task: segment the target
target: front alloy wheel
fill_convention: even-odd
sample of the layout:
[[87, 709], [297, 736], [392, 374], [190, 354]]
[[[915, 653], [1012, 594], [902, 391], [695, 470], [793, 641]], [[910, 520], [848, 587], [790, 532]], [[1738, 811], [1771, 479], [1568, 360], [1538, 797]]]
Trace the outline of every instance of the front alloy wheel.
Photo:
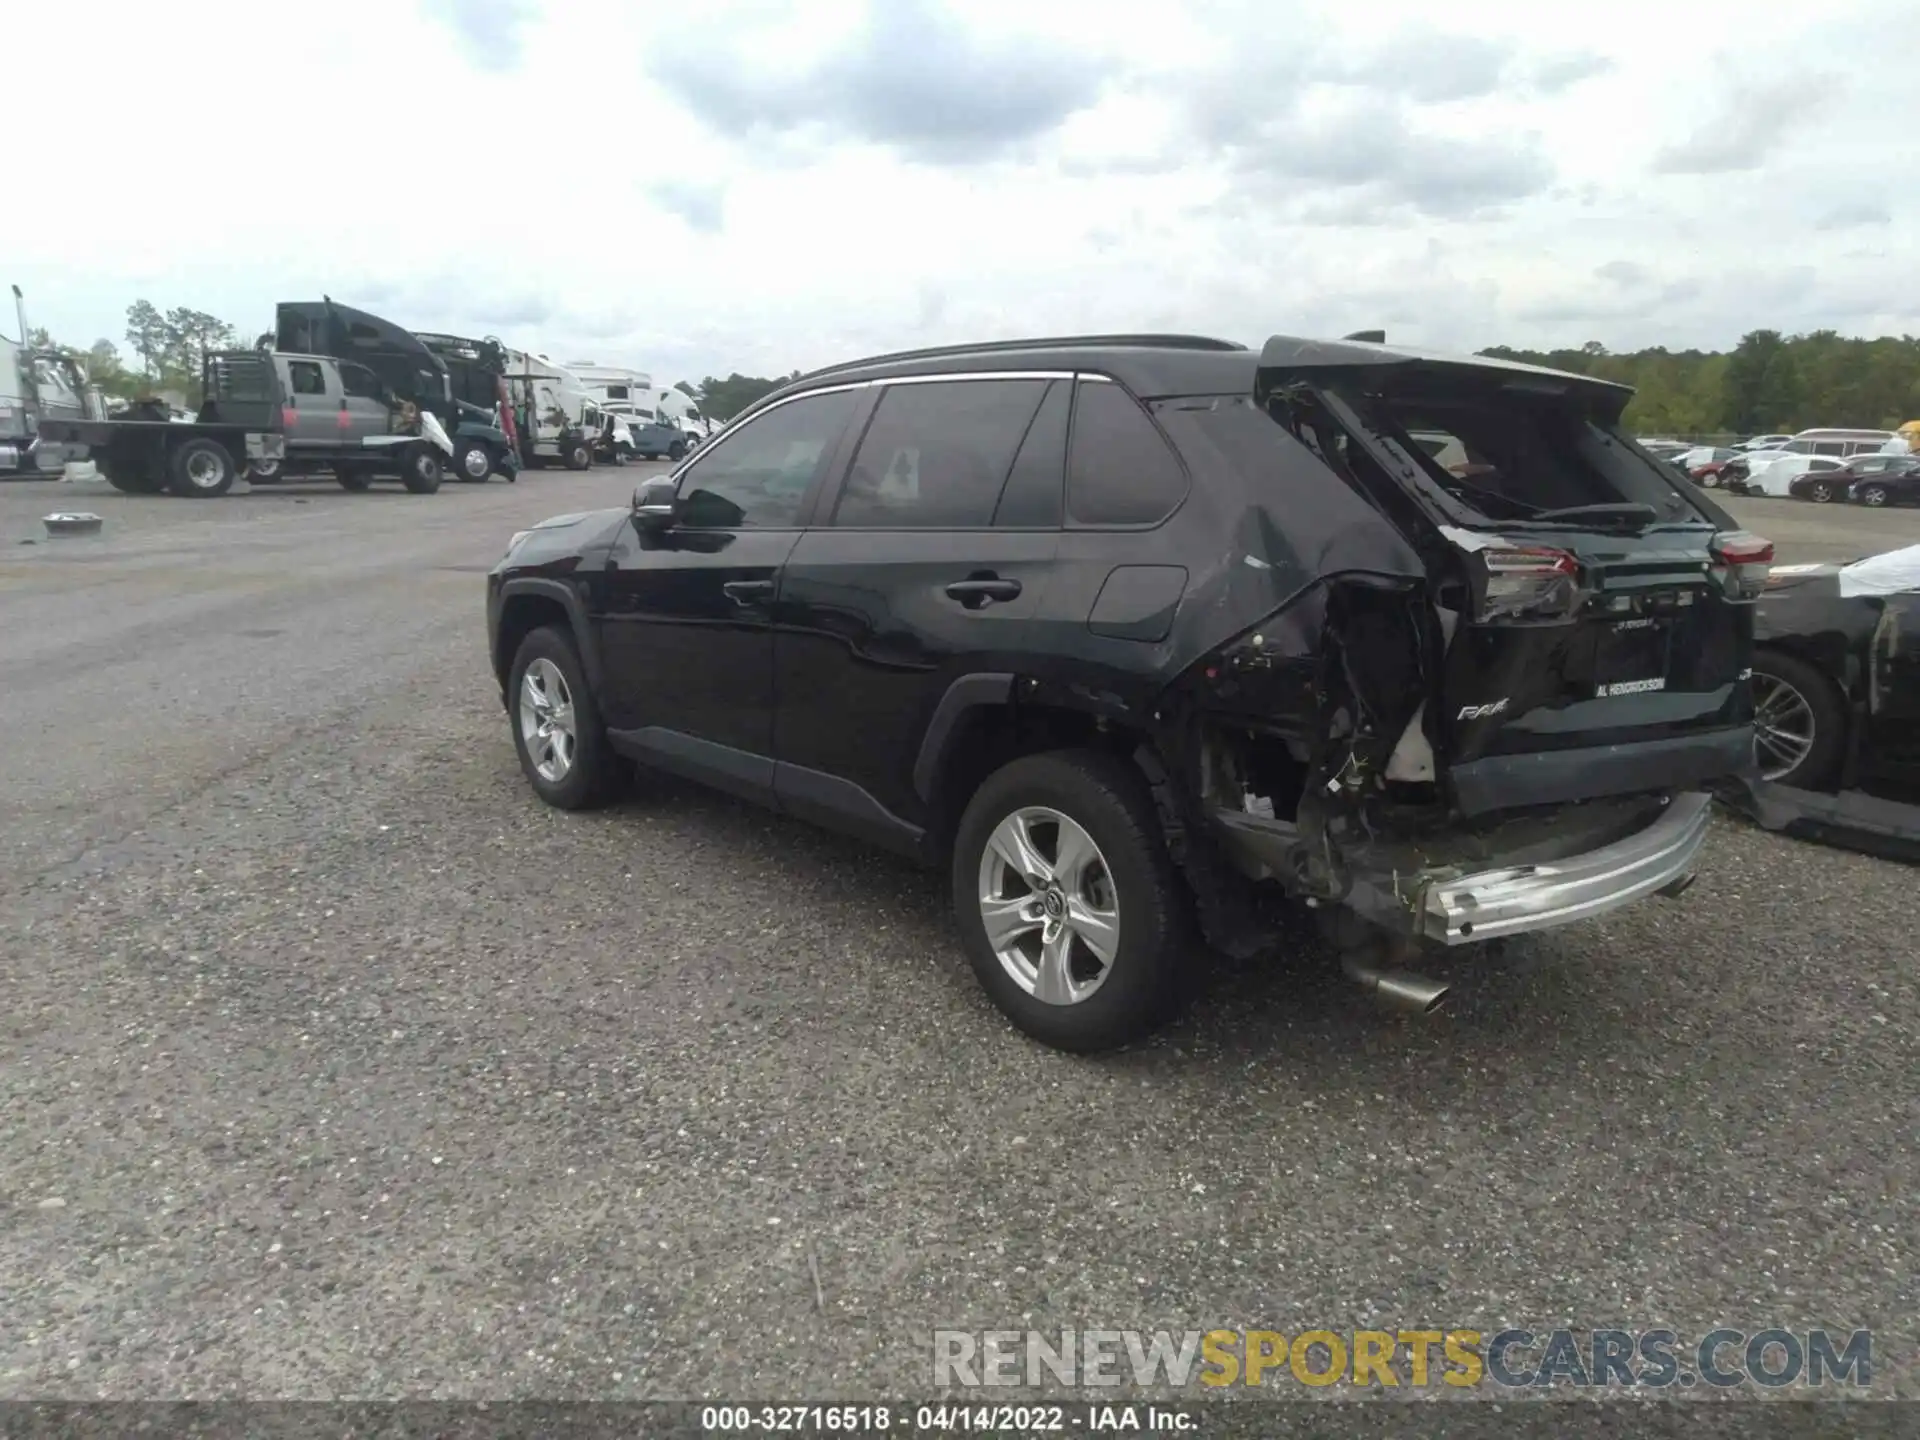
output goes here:
[[992, 832], [979, 866], [979, 905], [988, 940], [1001, 967], [1024, 992], [1047, 1005], [1073, 1005], [1096, 993], [1111, 972], [1120, 939], [1120, 913], [1113, 877], [1097, 844], [1078, 823], [1054, 809], [1036, 805], [1009, 814]]
[[1816, 482], [1808, 488], [1810, 497], [1815, 503], [1828, 503], [1832, 501], [1835, 493], [1833, 488], [1828, 482]]
[[534, 659], [523, 672], [519, 708], [519, 723], [526, 752], [540, 778], [555, 786], [563, 783], [572, 770], [577, 748], [577, 734], [573, 698], [564, 676], [552, 660], [543, 657]]

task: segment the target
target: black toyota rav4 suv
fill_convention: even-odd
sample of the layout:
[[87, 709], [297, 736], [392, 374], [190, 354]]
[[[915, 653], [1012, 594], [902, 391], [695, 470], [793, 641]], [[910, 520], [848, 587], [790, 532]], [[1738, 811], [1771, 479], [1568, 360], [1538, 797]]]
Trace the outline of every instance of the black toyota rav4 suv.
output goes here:
[[1176, 335], [1002, 342], [889, 356], [815, 372], [770, 395], [674, 472], [642, 481], [629, 508], [555, 517], [517, 536], [487, 580], [490, 650], [522, 767], [541, 799], [570, 810], [606, 800], [637, 764], [675, 772], [949, 868], [961, 935], [981, 983], [1018, 1026], [1054, 1046], [1093, 1050], [1126, 1041], [1166, 1014], [1191, 967], [1190, 933], [1237, 955], [1282, 943], [1300, 902], [1333, 919], [1352, 974], [1384, 996], [1429, 1009], [1443, 988], [1385, 968], [1382, 956], [1557, 926], [1690, 883], [1715, 784], [1751, 771], [1750, 637], [1772, 550], [1618, 430], [1629, 390], [1586, 377], [1369, 342], [1272, 338], [1263, 349]]

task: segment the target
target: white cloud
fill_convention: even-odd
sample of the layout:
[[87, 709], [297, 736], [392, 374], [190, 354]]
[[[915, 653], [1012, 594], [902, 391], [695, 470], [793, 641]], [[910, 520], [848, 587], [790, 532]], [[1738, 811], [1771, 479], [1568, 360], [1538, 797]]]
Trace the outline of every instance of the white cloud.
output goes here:
[[[249, 336], [270, 328], [274, 301], [328, 293], [423, 329], [498, 334], [529, 348], [643, 365], [664, 377], [781, 372], [908, 344], [1078, 330], [1185, 329], [1257, 342], [1275, 330], [1343, 333], [1384, 324], [1395, 338], [1445, 345], [1728, 345], [1749, 328], [1920, 331], [1920, 211], [1906, 176], [1920, 93], [1898, 82], [1858, 83], [1906, 30], [1895, 0], [1752, 6], [1619, 0], [1603, 12], [1506, 0], [1371, 0], [747, 0], [641, 7], [600, 0], [331, 0], [324, 26], [300, 9], [206, 0], [187, 24], [164, 12], [116, 10], [108, 46], [79, 7], [34, 6], [9, 19], [9, 45], [26, 54], [87, 54], [87, 67], [29, 66], [10, 78], [13, 114], [40, 117], [38, 223], [9, 233], [9, 262], [36, 321], [77, 344], [120, 333], [133, 298], [212, 311]], [[165, 100], [155, 77], [200, 76], [192, 107]]]

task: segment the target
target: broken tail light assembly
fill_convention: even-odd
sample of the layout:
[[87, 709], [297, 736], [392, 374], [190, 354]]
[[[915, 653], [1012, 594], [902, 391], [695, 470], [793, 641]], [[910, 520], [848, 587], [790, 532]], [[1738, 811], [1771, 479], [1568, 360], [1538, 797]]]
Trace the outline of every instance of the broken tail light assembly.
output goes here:
[[1572, 553], [1557, 548], [1494, 544], [1474, 549], [1468, 558], [1473, 623], [1553, 623], [1569, 621], [1577, 612], [1584, 596], [1579, 582], [1580, 564]]
[[1757, 599], [1766, 588], [1774, 556], [1774, 547], [1771, 541], [1744, 531], [1718, 533], [1711, 544], [1712, 561], [1709, 571], [1730, 599], [1749, 601]]

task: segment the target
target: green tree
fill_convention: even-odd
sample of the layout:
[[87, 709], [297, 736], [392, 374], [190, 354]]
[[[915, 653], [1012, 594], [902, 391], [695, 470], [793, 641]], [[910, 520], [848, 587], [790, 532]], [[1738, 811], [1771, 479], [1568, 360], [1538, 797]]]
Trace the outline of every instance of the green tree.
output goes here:
[[138, 299], [128, 307], [126, 337], [131, 350], [140, 362], [142, 376], [150, 380], [159, 380], [168, 355], [170, 336], [165, 318], [158, 309], [145, 299]]
[[224, 348], [231, 348], [237, 343], [233, 326], [210, 314], [184, 307], [168, 310], [164, 318], [167, 334], [169, 368], [175, 371], [189, 390], [198, 386], [206, 354]]
[[701, 382], [696, 397], [703, 415], [718, 421], [728, 421], [787, 382], [789, 377], [771, 379], [745, 376], [735, 372], [724, 379], [708, 376]]

